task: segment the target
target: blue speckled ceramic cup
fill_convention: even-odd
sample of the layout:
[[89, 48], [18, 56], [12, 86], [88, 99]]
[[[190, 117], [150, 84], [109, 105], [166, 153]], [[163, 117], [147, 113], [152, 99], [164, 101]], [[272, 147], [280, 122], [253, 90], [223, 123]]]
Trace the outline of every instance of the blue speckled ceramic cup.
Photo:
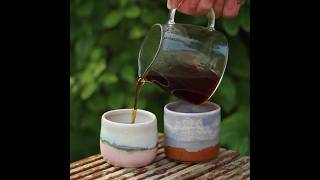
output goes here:
[[221, 117], [220, 112], [220, 106], [214, 103], [208, 101], [200, 105], [195, 105], [182, 101], [170, 103], [164, 107], [164, 121], [165, 143], [165, 151], [168, 157], [175, 160], [187, 162], [199, 162], [208, 161], [214, 158], [219, 153], [220, 121]]

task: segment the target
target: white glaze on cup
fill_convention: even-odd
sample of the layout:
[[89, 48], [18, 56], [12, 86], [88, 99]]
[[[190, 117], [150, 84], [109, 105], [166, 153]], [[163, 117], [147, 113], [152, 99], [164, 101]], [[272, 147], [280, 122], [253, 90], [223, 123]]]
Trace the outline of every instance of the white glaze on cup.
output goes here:
[[156, 117], [153, 113], [143, 110], [138, 110], [135, 124], [130, 123], [131, 119], [131, 115], [132, 109], [117, 109], [119, 110], [114, 110], [104, 113], [101, 120], [100, 143], [100, 149], [101, 153], [106, 161], [111, 164], [116, 166], [125, 167], [139, 167], [144, 166], [152, 162], [156, 155], [157, 151], [157, 121]]

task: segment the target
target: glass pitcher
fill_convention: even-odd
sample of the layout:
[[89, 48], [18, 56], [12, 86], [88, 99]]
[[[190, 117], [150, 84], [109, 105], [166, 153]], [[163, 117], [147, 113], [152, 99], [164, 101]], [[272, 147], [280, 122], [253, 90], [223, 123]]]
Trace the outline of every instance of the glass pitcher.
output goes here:
[[210, 99], [217, 88], [223, 76], [226, 67], [228, 55], [228, 43], [226, 37], [221, 33], [214, 29], [215, 21], [215, 15], [212, 8], [208, 15], [208, 27], [196, 26], [197, 25], [175, 23], [174, 20], [176, 9], [172, 9], [169, 13], [169, 19], [167, 24], [154, 24], [146, 36], [141, 46], [138, 61], [138, 76], [148, 82], [152, 82], [159, 85], [163, 89], [181, 99], [194, 104], [200, 104]]

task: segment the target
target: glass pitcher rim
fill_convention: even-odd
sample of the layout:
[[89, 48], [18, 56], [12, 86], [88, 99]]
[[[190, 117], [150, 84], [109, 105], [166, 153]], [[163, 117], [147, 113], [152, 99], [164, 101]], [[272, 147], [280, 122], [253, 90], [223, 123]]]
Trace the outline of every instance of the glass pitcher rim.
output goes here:
[[[148, 66], [143, 73], [142, 75], [141, 72], [141, 65], [140, 60], [141, 56], [141, 52], [143, 48], [140, 48], [138, 56], [138, 74], [141, 79], [141, 77], [143, 78], [144, 76], [148, 71], [150, 67], [151, 67], [155, 60], [161, 48], [163, 41], [163, 33], [164, 33], [163, 29], [163, 25], [159, 23], [155, 24], [150, 28], [153, 29], [155, 27], [160, 27], [160, 36], [158, 46], [156, 51], [151, 62], [150, 62]], [[145, 37], [141, 45], [141, 47], [143, 47], [145, 42], [148, 39]]]

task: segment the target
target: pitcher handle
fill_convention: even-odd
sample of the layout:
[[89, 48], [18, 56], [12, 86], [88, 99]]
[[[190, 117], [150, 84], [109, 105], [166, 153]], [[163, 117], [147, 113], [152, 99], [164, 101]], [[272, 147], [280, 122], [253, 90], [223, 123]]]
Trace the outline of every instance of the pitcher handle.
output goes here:
[[[210, 30], [214, 30], [215, 22], [215, 14], [213, 8], [211, 8], [207, 15], [208, 17], [208, 29]], [[175, 19], [175, 14], [177, 9], [170, 9], [169, 12], [169, 19], [167, 23], [169, 24], [167, 25], [171, 25], [175, 24], [174, 17]]]

